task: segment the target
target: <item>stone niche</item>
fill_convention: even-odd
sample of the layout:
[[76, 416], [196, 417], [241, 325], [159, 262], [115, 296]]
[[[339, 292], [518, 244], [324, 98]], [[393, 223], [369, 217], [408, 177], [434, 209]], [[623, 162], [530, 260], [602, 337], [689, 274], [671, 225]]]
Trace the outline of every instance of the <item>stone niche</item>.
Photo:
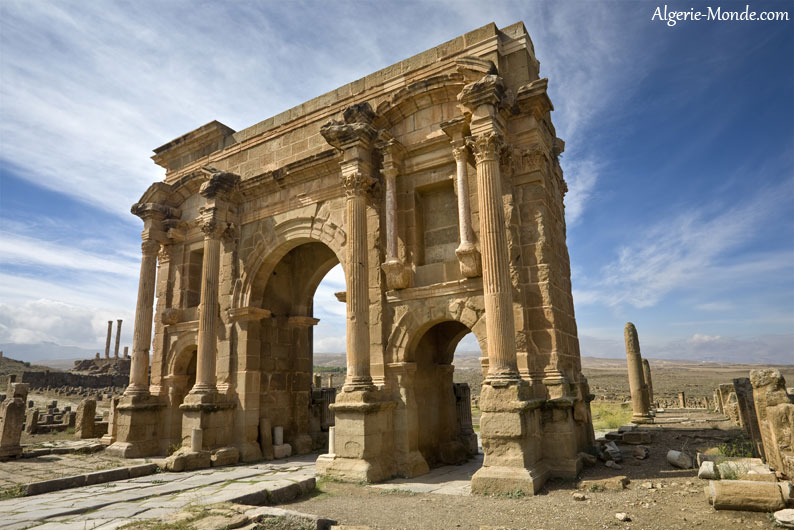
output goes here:
[[215, 451], [234, 446], [244, 462], [272, 456], [272, 430], [277, 428], [294, 455], [310, 451], [325, 437], [318, 434], [312, 394], [314, 293], [325, 274], [339, 263], [345, 271], [346, 291], [338, 295], [347, 305], [347, 376], [341, 393], [328, 403], [336, 424], [316, 468], [320, 474], [353, 480], [374, 480], [423, 474], [431, 467], [462, 462], [477, 449], [470, 420], [468, 391], [453, 386], [453, 354], [460, 339], [471, 331], [482, 347], [485, 382], [481, 395], [483, 467], [473, 479], [474, 492], [536, 492], [549, 476], [574, 478], [583, 465], [578, 454], [593, 445], [589, 387], [582, 373], [571, 289], [563, 200], [567, 189], [558, 160], [565, 147], [551, 123], [552, 105], [524, 24], [486, 25], [237, 132], [214, 120], [156, 149], [152, 160], [165, 169], [165, 180], [151, 185], [131, 211], [143, 220], [141, 273], [130, 383], [114, 414], [115, 441], [108, 450], [132, 457], [175, 451]]

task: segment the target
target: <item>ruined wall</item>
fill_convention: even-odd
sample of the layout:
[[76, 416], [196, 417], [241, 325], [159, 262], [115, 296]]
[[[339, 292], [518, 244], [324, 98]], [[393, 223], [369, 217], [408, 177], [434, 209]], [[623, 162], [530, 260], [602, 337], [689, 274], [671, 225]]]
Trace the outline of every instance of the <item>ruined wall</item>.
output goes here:
[[125, 375], [114, 375], [106, 374], [96, 375], [76, 374], [68, 372], [23, 372], [21, 378], [21, 382], [29, 384], [32, 389], [51, 387], [62, 387], [66, 386], [92, 388], [119, 387], [125, 387], [129, 381], [129, 377]]

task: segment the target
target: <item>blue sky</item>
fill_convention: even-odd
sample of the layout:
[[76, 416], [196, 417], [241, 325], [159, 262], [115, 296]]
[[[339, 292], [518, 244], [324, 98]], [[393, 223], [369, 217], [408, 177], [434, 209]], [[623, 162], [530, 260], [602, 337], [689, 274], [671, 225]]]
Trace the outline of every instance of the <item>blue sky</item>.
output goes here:
[[[238, 131], [299, 103], [492, 21], [502, 27], [523, 19], [531, 36], [555, 109], [552, 118], [567, 147], [561, 161], [570, 190], [565, 200], [576, 312], [583, 355], [622, 356], [622, 328], [627, 319], [637, 324], [644, 353], [649, 357], [794, 361], [794, 22], [680, 22], [672, 28], [651, 18], [659, 2], [266, 2], [5, 2], [0, 7], [0, 343], [54, 342], [102, 350], [107, 319], [124, 318], [122, 344], [130, 344], [137, 285], [141, 223], [128, 210], [150, 183], [163, 178], [163, 171], [149, 160], [152, 149], [215, 118]], [[344, 286], [337, 270], [318, 290], [315, 312], [322, 321], [315, 334], [316, 351], [342, 351], [345, 308], [330, 295]], [[750, 2], [750, 10], [794, 11], [793, 2]], [[703, 2], [666, 2], [670, 9], [706, 8]], [[744, 10], [746, 3], [714, 2], [723, 8]]]

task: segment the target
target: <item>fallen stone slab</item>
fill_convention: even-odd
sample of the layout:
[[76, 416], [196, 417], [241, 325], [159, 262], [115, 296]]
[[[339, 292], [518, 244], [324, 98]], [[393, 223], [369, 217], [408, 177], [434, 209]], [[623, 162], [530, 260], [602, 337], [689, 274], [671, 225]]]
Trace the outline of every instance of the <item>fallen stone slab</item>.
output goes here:
[[593, 479], [581, 480], [577, 485], [578, 489], [583, 489], [587, 491], [610, 490], [623, 490], [631, 481], [625, 476], [617, 476], [603, 479]]
[[211, 499], [207, 499], [208, 502], [229, 502], [254, 506], [261, 506], [271, 504], [282, 504], [302, 496], [315, 489], [316, 485], [315, 477], [295, 481], [285, 479], [274, 481], [268, 481], [255, 484], [246, 485], [238, 490], [225, 488], [223, 492], [213, 495]]
[[622, 433], [622, 442], [634, 445], [649, 444], [651, 443], [651, 434], [647, 432], [641, 431], [629, 431]]
[[672, 465], [679, 468], [684, 469], [689, 469], [693, 467], [692, 459], [686, 454], [682, 452], [674, 450], [669, 450], [666, 457], [667, 461]]
[[85, 475], [75, 475], [77, 476], [66, 477], [31, 483], [25, 486], [25, 496], [37, 495], [44, 493], [83, 486], [86, 479]]
[[136, 478], [153, 474], [158, 471], [158, 466], [153, 463], [147, 463], [143, 464], [128, 467], [129, 473], [129, 478]]
[[767, 512], [780, 510], [786, 507], [781, 489], [777, 483], [740, 480], [721, 480], [719, 481], [709, 481], [709, 485], [705, 489], [709, 503], [717, 510], [737, 510]]
[[327, 530], [338, 523], [337, 521], [311, 514], [307, 514], [291, 510], [274, 507], [260, 507], [254, 509], [248, 510], [244, 513], [253, 521], [261, 521], [269, 517], [285, 517], [283, 518], [298, 520], [306, 526], [312, 527], [317, 530]]
[[129, 477], [129, 469], [125, 467], [123, 468], [118, 468], [93, 472], [85, 474], [85, 485], [92, 485], [109, 482], [128, 479]]
[[83, 486], [87, 486], [139, 477], [152, 474], [158, 471], [158, 467], [154, 464], [142, 464], [131, 466], [104, 470], [78, 475], [43, 481], [36, 482], [25, 485], [23, 490], [24, 496], [29, 496]]

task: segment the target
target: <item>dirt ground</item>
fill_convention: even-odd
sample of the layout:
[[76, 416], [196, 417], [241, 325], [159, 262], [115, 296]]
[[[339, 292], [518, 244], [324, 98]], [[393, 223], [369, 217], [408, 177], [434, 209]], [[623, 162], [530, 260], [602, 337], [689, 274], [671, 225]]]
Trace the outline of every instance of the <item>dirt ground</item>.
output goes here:
[[[661, 530], [684, 529], [773, 528], [770, 516], [764, 513], [716, 511], [708, 504], [703, 488], [708, 482], [697, 479], [695, 470], [675, 469], [665, 461], [668, 449], [684, 450], [692, 454], [725, 444], [741, 436], [740, 431], [717, 415], [708, 413], [689, 413], [684, 423], [647, 426], [653, 437], [648, 460], [638, 460], [632, 457], [633, 445], [620, 445], [625, 457], [620, 471], [608, 468], [600, 462], [583, 470], [579, 478], [588, 481], [625, 476], [631, 481], [624, 490], [614, 490], [591, 487], [586, 483], [577, 489], [577, 481], [550, 480], [539, 495], [522, 497], [499, 496], [487, 497], [410, 493], [393, 490], [379, 490], [368, 486], [320, 481], [315, 496], [283, 506], [297, 511], [330, 517], [346, 525], [366, 525], [374, 529], [478, 529], [485, 527], [512, 529], [607, 529], [611, 528]], [[631, 521], [621, 522], [615, 517], [620, 511], [629, 515]], [[660, 414], [660, 419], [669, 420], [682, 414]], [[576, 501], [572, 493], [585, 493], [586, 500]]]

